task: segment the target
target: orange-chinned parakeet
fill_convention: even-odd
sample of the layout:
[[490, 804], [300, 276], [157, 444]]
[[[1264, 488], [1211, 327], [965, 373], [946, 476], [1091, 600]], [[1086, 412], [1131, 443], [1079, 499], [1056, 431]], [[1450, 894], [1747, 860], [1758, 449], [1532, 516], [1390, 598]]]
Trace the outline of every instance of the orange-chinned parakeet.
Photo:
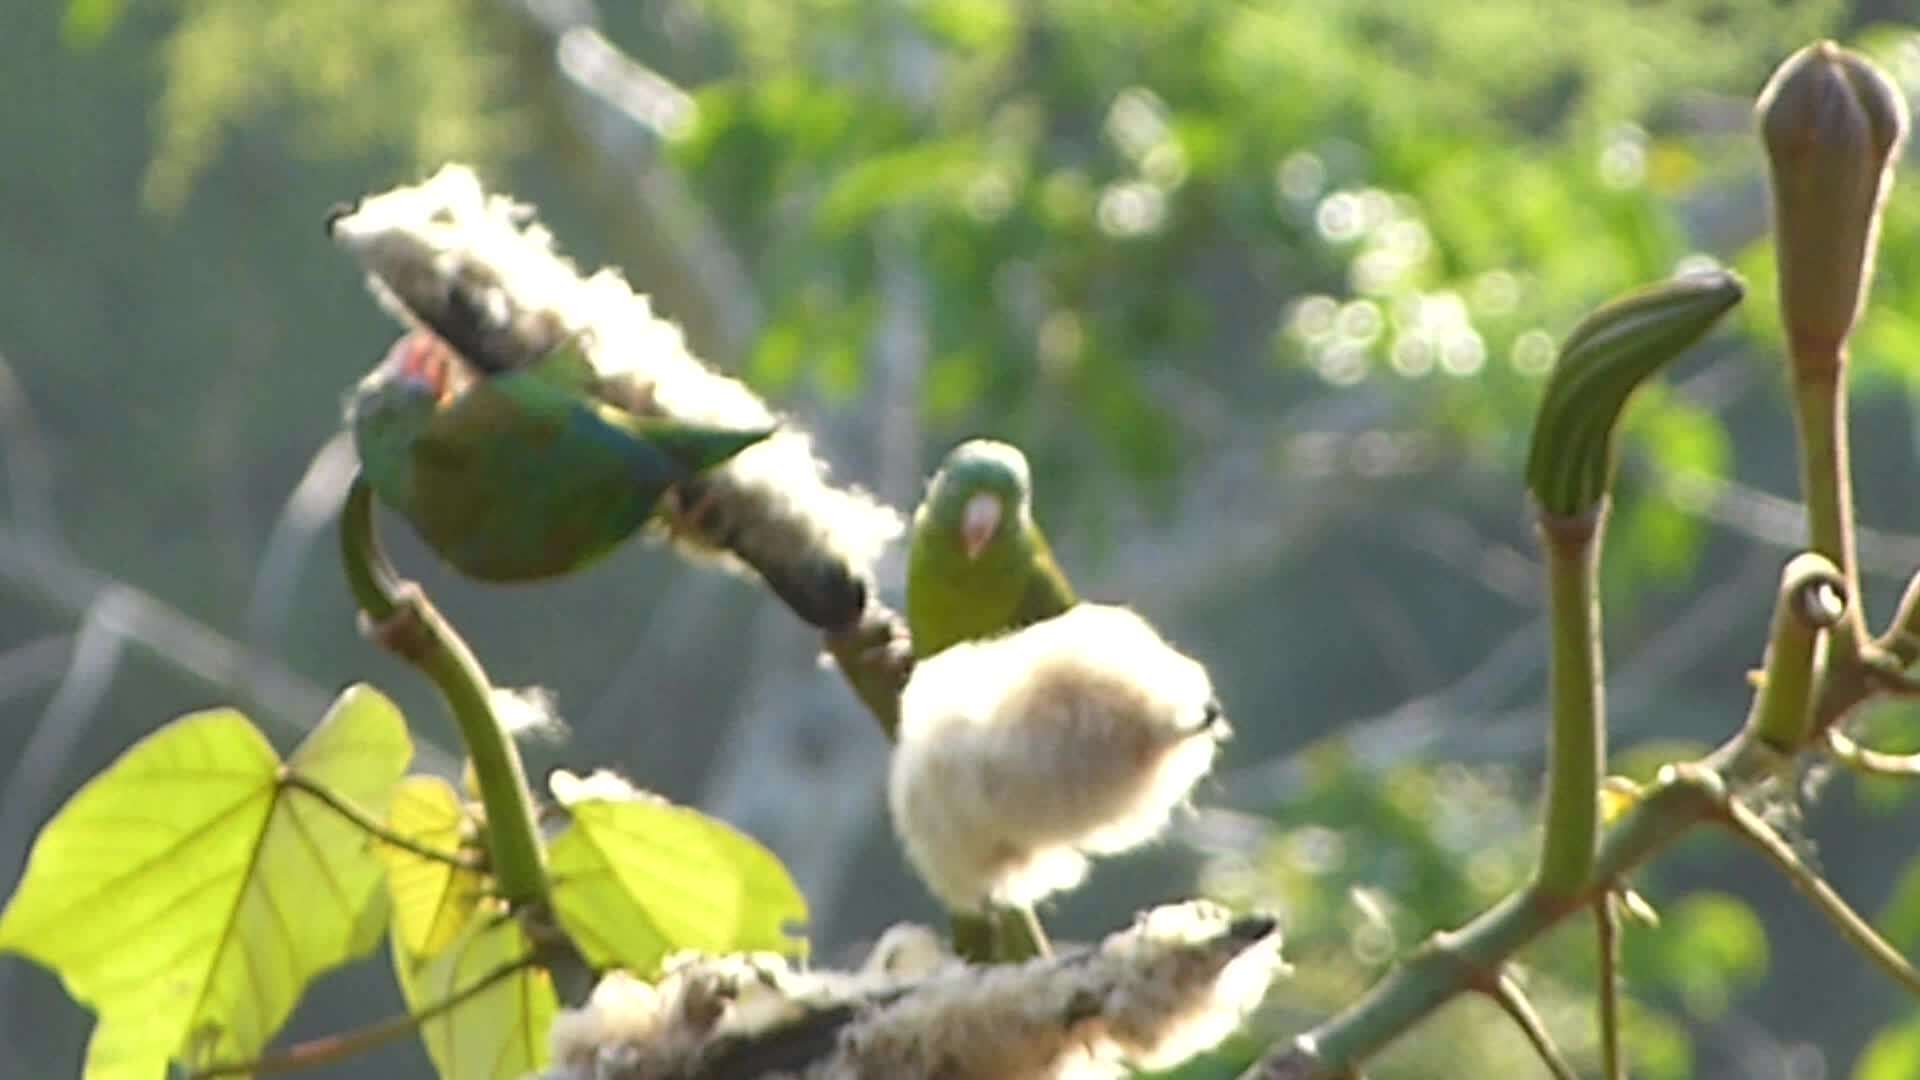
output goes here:
[[[361, 387], [352, 412], [369, 478], [465, 571], [494, 580], [535, 577], [568, 569], [630, 534], [641, 520], [684, 552], [758, 577], [802, 619], [830, 633], [850, 630], [866, 614], [874, 562], [899, 530], [898, 514], [860, 489], [832, 482], [806, 431], [785, 423], [748, 386], [701, 363], [680, 332], [611, 268], [583, 275], [559, 250], [530, 207], [485, 189], [472, 169], [450, 164], [422, 182], [367, 196], [328, 215], [328, 234], [363, 266], [377, 299], [408, 329], [427, 335]], [[623, 474], [629, 490], [602, 485]], [[410, 428], [431, 433], [418, 445]]]
[[381, 500], [404, 515], [429, 545], [459, 571], [485, 581], [521, 581], [552, 577], [584, 566], [630, 537], [649, 519], [666, 490], [770, 435], [770, 429], [740, 430], [695, 427], [662, 418], [636, 416], [596, 397], [596, 374], [575, 343], [566, 342], [521, 367], [491, 372], [477, 370], [435, 333], [418, 329], [403, 336], [349, 397], [348, 419], [368, 483]]
[[1014, 446], [990, 440], [971, 440], [954, 449], [942, 463], [911, 523], [907, 590], [907, 617], [916, 658], [929, 657], [959, 642], [999, 635], [1063, 613], [1077, 602], [1074, 591], [1053, 558], [1048, 543], [1032, 516], [1030, 470], [1025, 456]]
[[[959, 643], [997, 636], [1061, 614], [1077, 604], [1077, 596], [1056, 562], [1032, 514], [1030, 469], [1023, 453], [1009, 444], [977, 438], [954, 448], [936, 472], [911, 524], [906, 604], [909, 630], [915, 659], [925, 659]], [[972, 960], [1020, 960], [1045, 951], [1030, 910], [997, 908], [984, 913], [955, 912], [952, 923], [955, 951]]]

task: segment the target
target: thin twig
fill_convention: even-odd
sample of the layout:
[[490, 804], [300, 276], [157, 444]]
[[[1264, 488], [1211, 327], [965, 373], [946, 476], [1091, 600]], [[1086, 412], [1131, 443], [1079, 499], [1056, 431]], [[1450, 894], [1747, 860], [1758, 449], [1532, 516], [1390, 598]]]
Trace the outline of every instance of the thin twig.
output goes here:
[[269, 534], [257, 564], [247, 607], [248, 637], [260, 653], [277, 653], [286, 631], [302, 571], [317, 541], [338, 513], [356, 469], [357, 457], [349, 434], [344, 430], [335, 433], [314, 455], [301, 478], [287, 498]]
[[1578, 1080], [1578, 1075], [1555, 1043], [1543, 1020], [1511, 973], [1506, 971], [1484, 991], [1518, 1026], [1555, 1080]]
[[1829, 748], [1835, 760], [1863, 774], [1909, 778], [1920, 777], [1920, 753], [1910, 754], [1889, 753], [1864, 747], [1836, 729], [1829, 728], [1826, 734]]
[[15, 696], [30, 693], [49, 683], [56, 682], [69, 665], [69, 658], [76, 642], [77, 634], [55, 633], [14, 647], [0, 654], [0, 704]]
[[1608, 1080], [1625, 1080], [1624, 1060], [1622, 1055], [1619, 1010], [1618, 938], [1619, 924], [1615, 893], [1609, 890], [1603, 892], [1594, 906], [1597, 936], [1600, 1046], [1604, 1077]]
[[114, 588], [100, 593], [86, 615], [71, 652], [64, 677], [29, 736], [4, 785], [5, 798], [0, 798], [0, 866], [17, 866], [33, 834], [36, 820], [66, 774], [67, 759], [80, 745], [104, 701], [124, 657], [125, 594]]
[[209, 1080], [214, 1077], [283, 1073], [340, 1061], [406, 1035], [532, 965], [535, 958], [530, 954], [496, 967], [471, 984], [420, 1012], [398, 1016], [350, 1032], [318, 1038], [297, 1044], [282, 1052], [264, 1055], [249, 1061], [219, 1063], [189, 1072], [187, 1080]]
[[[1676, 510], [1711, 522], [1751, 540], [1782, 550], [1796, 551], [1807, 548], [1806, 512], [1803, 503], [1731, 480], [1692, 471], [1655, 471], [1653, 475], [1659, 492]], [[1883, 577], [1906, 578], [1920, 561], [1920, 536], [1867, 528], [1857, 528], [1855, 537], [1862, 571]]]
[[0, 353], [0, 442], [13, 520], [22, 531], [52, 543], [59, 543], [59, 529], [53, 493], [51, 458], [23, 386], [4, 355]]
[[291, 770], [284, 770], [279, 781], [287, 787], [311, 796], [374, 839], [390, 846], [404, 850], [428, 860], [466, 871], [484, 872], [485, 867], [479, 860], [462, 854], [440, 850], [395, 832], [343, 797], [311, 779]]
[[1737, 800], [1728, 800], [1719, 820], [1731, 831], [1761, 852], [1790, 880], [1847, 939], [1869, 957], [1888, 975], [1914, 993], [1920, 994], [1920, 972], [1888, 942], [1819, 875], [1798, 858], [1790, 844], [1753, 811]]

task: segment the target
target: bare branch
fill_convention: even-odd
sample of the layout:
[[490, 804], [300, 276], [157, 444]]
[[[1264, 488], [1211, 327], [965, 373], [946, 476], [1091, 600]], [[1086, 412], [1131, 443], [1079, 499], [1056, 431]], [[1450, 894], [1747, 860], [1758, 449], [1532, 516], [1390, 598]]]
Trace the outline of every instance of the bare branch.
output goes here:
[[1829, 749], [1838, 762], [1864, 774], [1908, 778], [1920, 777], [1920, 754], [1901, 754], [1878, 751], [1864, 747], [1835, 728], [1828, 728], [1826, 735]]
[[1800, 860], [1791, 845], [1753, 811], [1737, 800], [1728, 800], [1720, 820], [1727, 828], [1767, 857], [1815, 906], [1842, 935], [1892, 978], [1916, 994], [1920, 994], [1920, 972], [1862, 916], [1851, 907], [1822, 877]]
[[315, 454], [303, 476], [288, 497], [270, 533], [256, 567], [247, 614], [248, 635], [256, 650], [275, 653], [282, 642], [299, 581], [299, 576], [320, 534], [336, 519], [356, 470], [357, 460], [349, 433], [342, 430], [329, 439]]
[[1605, 891], [1594, 905], [1598, 959], [1598, 979], [1600, 1044], [1604, 1077], [1608, 1080], [1626, 1080], [1625, 1061], [1622, 1054], [1619, 1011], [1620, 989], [1618, 969], [1619, 953], [1619, 917], [1616, 905], [1616, 892]]
[[[1655, 477], [1662, 494], [1678, 509], [1713, 522], [1762, 543], [1785, 550], [1798, 551], [1807, 547], [1806, 510], [1800, 502], [1726, 479], [1689, 471], [1658, 472]], [[1855, 530], [1861, 571], [1905, 579], [1920, 562], [1920, 536], [1862, 528]]]
[[537, 86], [544, 90], [553, 122], [542, 128], [587, 155], [600, 186], [616, 190], [624, 211], [609, 218], [629, 225], [620, 234], [630, 247], [673, 269], [647, 278], [644, 291], [657, 292], [684, 325], [696, 354], [727, 366], [741, 359], [758, 333], [762, 319], [754, 283], [742, 259], [675, 171], [660, 159], [660, 140], [690, 117], [692, 100], [669, 80], [623, 52], [600, 32], [594, 6], [586, 0], [498, 0], [497, 8], [523, 40], [519, 54]]
[[425, 1024], [533, 965], [534, 956], [526, 956], [499, 965], [481, 976], [472, 983], [417, 1013], [400, 1016], [343, 1034], [318, 1038], [248, 1061], [220, 1063], [189, 1072], [189, 1080], [210, 1080], [214, 1077], [268, 1075], [310, 1068], [346, 1059], [410, 1034]]
[[1511, 972], [1502, 973], [1484, 992], [1492, 1000], [1515, 1022], [1555, 1080], [1578, 1080], [1578, 1075], [1554, 1041], [1543, 1020]]
[[118, 588], [100, 592], [84, 618], [59, 687], [32, 732], [4, 786], [4, 796], [0, 798], [0, 866], [20, 866], [29, 838], [33, 835], [42, 808], [51, 803], [55, 789], [65, 775], [67, 759], [83, 739], [108, 691], [123, 659], [125, 611], [131, 602]]

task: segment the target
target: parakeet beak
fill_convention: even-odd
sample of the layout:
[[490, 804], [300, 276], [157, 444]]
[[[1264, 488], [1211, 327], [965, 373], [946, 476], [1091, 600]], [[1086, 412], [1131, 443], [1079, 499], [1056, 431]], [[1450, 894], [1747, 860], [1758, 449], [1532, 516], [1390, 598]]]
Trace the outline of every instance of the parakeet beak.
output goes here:
[[396, 377], [414, 382], [431, 392], [436, 398], [444, 397], [448, 388], [451, 354], [447, 346], [433, 335], [423, 331], [413, 331], [403, 336], [391, 346], [382, 364], [392, 366]]
[[961, 528], [963, 549], [969, 561], [976, 560], [994, 536], [1000, 524], [1003, 513], [1003, 502], [999, 496], [985, 492], [972, 496], [964, 506]]

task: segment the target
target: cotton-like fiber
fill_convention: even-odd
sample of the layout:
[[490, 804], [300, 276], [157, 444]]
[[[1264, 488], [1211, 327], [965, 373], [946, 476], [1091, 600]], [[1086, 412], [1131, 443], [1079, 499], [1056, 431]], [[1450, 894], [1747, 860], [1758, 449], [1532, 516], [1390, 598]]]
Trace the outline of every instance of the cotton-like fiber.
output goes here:
[[902, 698], [902, 718], [888, 783], [892, 819], [910, 860], [935, 894], [954, 910], [978, 910], [985, 902], [1024, 905], [1080, 882], [1089, 856], [1127, 851], [1154, 838], [1214, 761], [1217, 743], [1227, 733], [1205, 667], [1167, 644], [1143, 618], [1125, 608], [1083, 603], [1060, 615], [999, 638], [954, 646], [917, 665]]
[[948, 962], [912, 979], [887, 976], [871, 959], [864, 972], [794, 972], [776, 957], [683, 958], [653, 987], [615, 974], [602, 984], [585, 1008], [562, 1013], [553, 1026], [553, 1063], [543, 1080], [917, 1080], [1102, 1080], [1126, 1076], [1133, 1068], [1166, 1068], [1217, 1044], [1256, 1008], [1274, 978], [1286, 971], [1274, 922], [1264, 917], [1236, 917], [1216, 903], [1193, 902], [1156, 908], [1101, 944], [1018, 965], [972, 967]]

